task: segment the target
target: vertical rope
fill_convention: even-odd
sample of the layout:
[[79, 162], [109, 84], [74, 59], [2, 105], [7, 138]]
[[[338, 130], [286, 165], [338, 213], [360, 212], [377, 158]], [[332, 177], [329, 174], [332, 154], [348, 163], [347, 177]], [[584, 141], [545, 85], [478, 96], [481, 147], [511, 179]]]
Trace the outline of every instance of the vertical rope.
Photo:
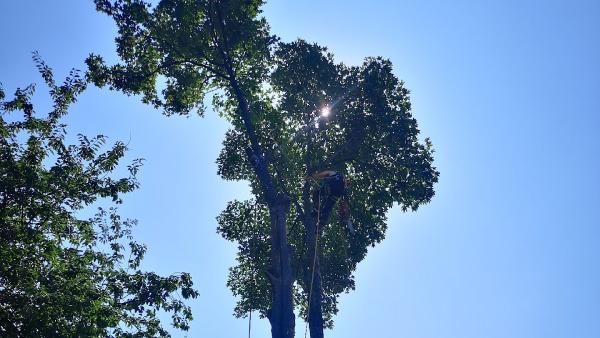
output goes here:
[[[254, 282], [250, 285], [249, 296], [250, 304], [249, 311], [248, 334], [248, 338], [251, 338], [251, 333], [252, 311], [252, 306], [254, 285], [256, 281], [255, 279], [256, 273], [256, 271], [253, 271], [252, 276], [252, 280]], [[258, 201], [255, 201], [254, 210], [254, 220], [258, 223], [257, 211], [258, 209]], [[255, 238], [250, 238], [249, 248], [250, 252], [250, 256], [251, 255], [253, 254], [253, 246]]]
[[249, 310], [249, 315], [248, 332], [248, 338], [251, 338], [251, 328], [252, 314], [252, 310]]
[[318, 242], [319, 232], [320, 214], [321, 208], [320, 210], [321, 198], [321, 187], [319, 187], [318, 201], [317, 220], [316, 225], [315, 244], [311, 274], [311, 280], [310, 284], [309, 293], [307, 313], [305, 324], [304, 338], [308, 337], [307, 336], [307, 332], [309, 320], [311, 304], [312, 294], [313, 290], [314, 278], [315, 269], [317, 253]]

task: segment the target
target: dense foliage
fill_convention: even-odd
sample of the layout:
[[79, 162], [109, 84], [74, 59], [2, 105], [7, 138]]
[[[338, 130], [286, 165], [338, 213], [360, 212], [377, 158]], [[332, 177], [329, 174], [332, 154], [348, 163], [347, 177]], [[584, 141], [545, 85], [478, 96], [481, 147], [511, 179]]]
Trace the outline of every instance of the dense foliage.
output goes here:
[[0, 337], [145, 337], [170, 336], [158, 319], [161, 312], [172, 312], [173, 326], [186, 331], [192, 316], [190, 309], [182, 300], [197, 297], [189, 274], [183, 273], [165, 277], [139, 269], [147, 247], [132, 240], [132, 228], [137, 221], [120, 217], [117, 210], [122, 195], [138, 187], [136, 176], [142, 160], [136, 160], [128, 166], [128, 177], [114, 177], [127, 148], [121, 141], [107, 147], [105, 137], [101, 135], [91, 138], [79, 134], [77, 144], [66, 145], [66, 126], [60, 122], [70, 106], [87, 85], [74, 70], [61, 86], [55, 83], [50, 69], [36, 56], [36, 62], [53, 100], [53, 107], [46, 116], [35, 111], [31, 100], [35, 86], [17, 89], [12, 99], [5, 99], [4, 90], [0, 89]]
[[[417, 123], [411, 114], [408, 92], [403, 83], [393, 75], [390, 61], [379, 58], [367, 58], [361, 66], [353, 67], [335, 63], [331, 54], [324, 48], [301, 41], [279, 44], [275, 56], [274, 68], [269, 83], [272, 93], [269, 107], [258, 116], [262, 143], [272, 157], [271, 165], [282, 188], [299, 204], [291, 209], [296, 215], [288, 220], [289, 240], [293, 247], [296, 279], [301, 287], [296, 290], [297, 305], [304, 306], [311, 288], [302, 276], [313, 261], [305, 261], [307, 247], [301, 210], [314, 210], [313, 201], [306, 200], [306, 189], [314, 191], [316, 183], [307, 182], [305, 178], [315, 171], [327, 169], [344, 173], [351, 184], [348, 191], [352, 220], [356, 233], [348, 233], [337, 212], [332, 212], [329, 220], [321, 220], [319, 255], [322, 277], [324, 317], [330, 327], [332, 317], [337, 311], [337, 298], [340, 293], [347, 292], [355, 287], [353, 276], [357, 263], [364, 259], [368, 248], [381, 241], [385, 237], [387, 211], [396, 203], [404, 210], [414, 210], [431, 199], [434, 193], [433, 184], [437, 181], [438, 173], [433, 166], [432, 149], [429, 139], [419, 142]], [[268, 216], [265, 205], [251, 201], [237, 201], [231, 203], [219, 218], [219, 231], [228, 239], [240, 242], [238, 265], [231, 270], [229, 285], [240, 300], [235, 313], [240, 316], [252, 309], [259, 309], [264, 315], [268, 306], [267, 298], [259, 295], [268, 290], [264, 272], [268, 268], [264, 252], [268, 250]], [[245, 143], [242, 135], [234, 129], [227, 134], [222, 152], [218, 160], [220, 173], [224, 178], [233, 180], [250, 179], [254, 188], [258, 185], [243, 155]], [[328, 109], [328, 116], [322, 114], [323, 109]], [[253, 271], [264, 271], [260, 275]]]
[[[218, 159], [219, 173], [224, 179], [249, 181], [254, 198], [249, 201], [232, 201], [218, 218], [218, 230], [225, 238], [239, 243], [238, 264], [231, 269], [228, 285], [240, 299], [234, 313], [239, 317], [254, 309], [270, 319], [273, 327], [283, 322], [284, 329], [273, 328], [273, 337], [292, 337], [293, 320], [288, 319], [292, 305], [282, 300], [281, 294], [294, 294], [294, 304], [311, 323], [311, 337], [321, 338], [323, 326], [331, 326], [339, 294], [354, 289], [353, 271], [369, 249], [385, 237], [387, 211], [396, 203], [404, 210], [414, 210], [431, 200], [439, 174], [433, 165], [433, 149], [429, 139], [420, 139], [416, 121], [412, 115], [408, 91], [393, 73], [391, 61], [380, 58], [366, 58], [361, 66], [337, 64], [325, 48], [302, 41], [284, 43], [270, 34], [268, 26], [260, 11], [263, 0], [161, 0], [154, 6], [142, 0], [95, 0], [97, 8], [113, 18], [119, 30], [116, 41], [121, 63], [107, 66], [99, 55], [88, 57], [89, 77], [94, 83], [131, 94], [141, 94], [144, 101], [164, 110], [165, 114], [187, 114], [198, 109], [203, 114], [206, 95], [213, 93], [213, 107], [233, 124], [226, 135], [222, 152]], [[324, 182], [306, 179], [325, 169], [342, 174], [351, 184], [345, 195], [356, 232], [349, 233], [335, 210], [342, 200], [329, 196], [315, 197], [315, 191], [324, 191]], [[307, 309], [309, 293], [312, 301], [309, 317]], [[322, 114], [324, 107], [330, 114]], [[275, 311], [279, 317], [273, 321]]]

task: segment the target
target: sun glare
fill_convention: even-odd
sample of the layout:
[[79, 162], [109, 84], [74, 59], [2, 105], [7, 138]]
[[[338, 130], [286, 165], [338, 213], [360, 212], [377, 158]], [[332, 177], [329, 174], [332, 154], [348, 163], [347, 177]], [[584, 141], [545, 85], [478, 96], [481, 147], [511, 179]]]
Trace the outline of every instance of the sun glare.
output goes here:
[[330, 112], [330, 108], [326, 106], [327, 107], [322, 108], [321, 112], [321, 116], [327, 117], [328, 115], [329, 117]]

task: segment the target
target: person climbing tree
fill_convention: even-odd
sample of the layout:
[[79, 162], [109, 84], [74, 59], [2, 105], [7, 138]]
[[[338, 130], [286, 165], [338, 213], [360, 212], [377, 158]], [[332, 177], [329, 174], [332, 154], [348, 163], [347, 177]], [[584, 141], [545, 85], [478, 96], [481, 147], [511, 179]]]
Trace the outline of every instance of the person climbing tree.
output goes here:
[[[338, 204], [338, 214], [340, 219], [345, 225], [350, 234], [354, 235], [355, 231], [351, 221], [351, 215], [347, 191], [349, 187], [349, 182], [344, 175], [333, 170], [325, 170], [314, 174], [306, 179], [314, 181], [317, 183], [317, 187], [313, 193], [313, 207], [318, 208], [319, 205], [324, 216], [337, 202]], [[313, 215], [316, 216], [319, 210], [313, 208]], [[328, 221], [323, 218], [324, 223]]]

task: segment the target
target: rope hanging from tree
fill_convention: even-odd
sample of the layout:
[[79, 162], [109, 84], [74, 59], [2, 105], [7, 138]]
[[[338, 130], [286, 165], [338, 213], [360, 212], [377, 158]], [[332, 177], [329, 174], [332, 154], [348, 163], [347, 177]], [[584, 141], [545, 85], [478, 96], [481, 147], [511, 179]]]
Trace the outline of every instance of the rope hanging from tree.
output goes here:
[[317, 250], [318, 246], [319, 230], [320, 217], [321, 205], [321, 189], [319, 189], [318, 196], [317, 218], [315, 228], [316, 233], [315, 236], [315, 246], [313, 254], [313, 260], [311, 270], [311, 280], [309, 290], [308, 305], [305, 326], [304, 338], [308, 337], [307, 336], [307, 332], [309, 320], [311, 303], [313, 289], [315, 268], [316, 264]]
[[[249, 305], [248, 315], [249, 319], [248, 324], [248, 338], [251, 338], [251, 333], [252, 313], [252, 309], [254, 290], [253, 286], [255, 285], [256, 281], [255, 277], [256, 273], [255, 269], [253, 269], [252, 274], [252, 282], [250, 286], [249, 295], [250, 307]], [[254, 246], [255, 237], [251, 237], [249, 243], [249, 247], [250, 255], [252, 255]], [[253, 213], [254, 211], [254, 220], [258, 220], [257, 214], [258, 212], [258, 201], [255, 201], [254, 208]]]

